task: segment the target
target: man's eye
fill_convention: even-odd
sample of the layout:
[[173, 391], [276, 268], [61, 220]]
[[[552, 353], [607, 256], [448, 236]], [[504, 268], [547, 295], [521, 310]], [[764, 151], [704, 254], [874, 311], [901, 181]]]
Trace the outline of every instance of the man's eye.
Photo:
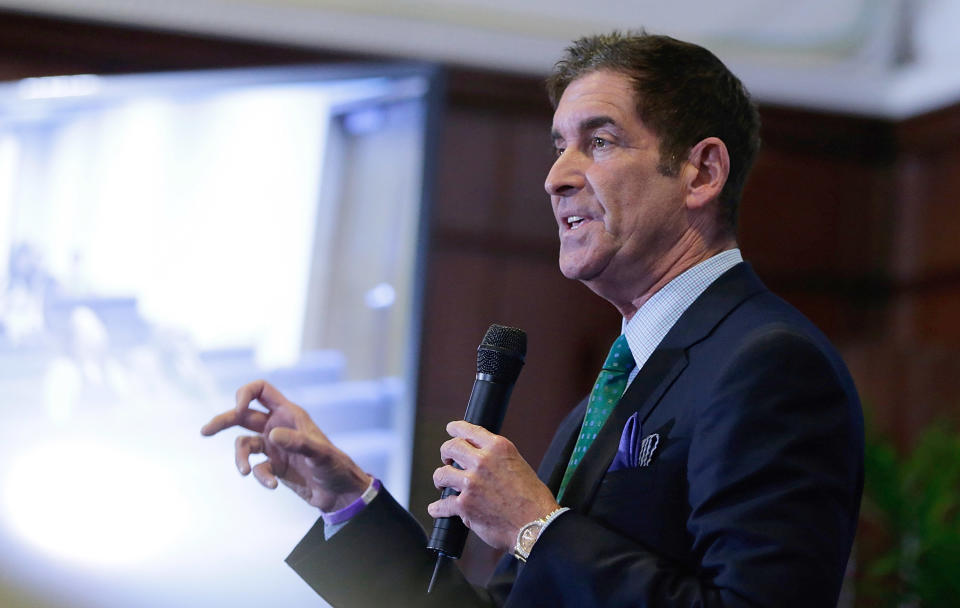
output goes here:
[[554, 153], [555, 157], [559, 158], [564, 152], [566, 148], [554, 146]]
[[610, 144], [610, 142], [600, 137], [592, 137], [592, 144], [593, 148], [598, 149], [603, 149], [607, 148]]

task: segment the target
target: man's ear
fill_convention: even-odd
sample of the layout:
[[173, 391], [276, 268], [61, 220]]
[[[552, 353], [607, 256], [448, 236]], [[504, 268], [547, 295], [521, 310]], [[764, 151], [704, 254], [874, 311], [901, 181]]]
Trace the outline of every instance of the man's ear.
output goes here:
[[729, 175], [730, 163], [728, 151], [723, 141], [715, 137], [709, 137], [702, 140], [691, 148], [686, 162], [683, 168], [686, 189], [685, 198], [686, 207], [691, 210], [701, 209], [708, 204], [718, 199]]

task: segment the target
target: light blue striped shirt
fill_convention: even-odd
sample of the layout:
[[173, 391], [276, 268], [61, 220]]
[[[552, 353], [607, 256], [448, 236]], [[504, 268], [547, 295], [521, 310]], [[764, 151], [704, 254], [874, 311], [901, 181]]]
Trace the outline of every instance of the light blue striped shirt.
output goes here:
[[628, 386], [665, 336], [684, 312], [714, 281], [733, 266], [743, 261], [741, 253], [737, 247], [716, 255], [690, 268], [673, 279], [653, 295], [638, 309], [628, 323], [624, 318], [621, 332], [626, 335], [627, 341], [636, 364], [628, 379]]

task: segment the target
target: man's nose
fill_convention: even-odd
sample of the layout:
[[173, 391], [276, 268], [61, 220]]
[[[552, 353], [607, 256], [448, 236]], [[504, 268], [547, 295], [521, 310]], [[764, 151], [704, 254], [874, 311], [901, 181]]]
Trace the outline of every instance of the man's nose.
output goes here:
[[584, 174], [585, 168], [583, 155], [574, 149], [568, 148], [558, 155], [546, 177], [544, 185], [546, 192], [552, 196], [567, 196], [576, 192], [583, 188], [585, 179]]

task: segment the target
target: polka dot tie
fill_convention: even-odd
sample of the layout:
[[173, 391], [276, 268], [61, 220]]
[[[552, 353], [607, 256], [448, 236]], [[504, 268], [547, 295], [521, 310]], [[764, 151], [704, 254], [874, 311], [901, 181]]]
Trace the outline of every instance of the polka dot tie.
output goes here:
[[575, 470], [625, 390], [630, 372], [635, 365], [633, 357], [628, 345], [625, 335], [620, 335], [613, 344], [592, 390], [583, 424], [558, 492], [558, 500], [562, 499], [566, 487]]

